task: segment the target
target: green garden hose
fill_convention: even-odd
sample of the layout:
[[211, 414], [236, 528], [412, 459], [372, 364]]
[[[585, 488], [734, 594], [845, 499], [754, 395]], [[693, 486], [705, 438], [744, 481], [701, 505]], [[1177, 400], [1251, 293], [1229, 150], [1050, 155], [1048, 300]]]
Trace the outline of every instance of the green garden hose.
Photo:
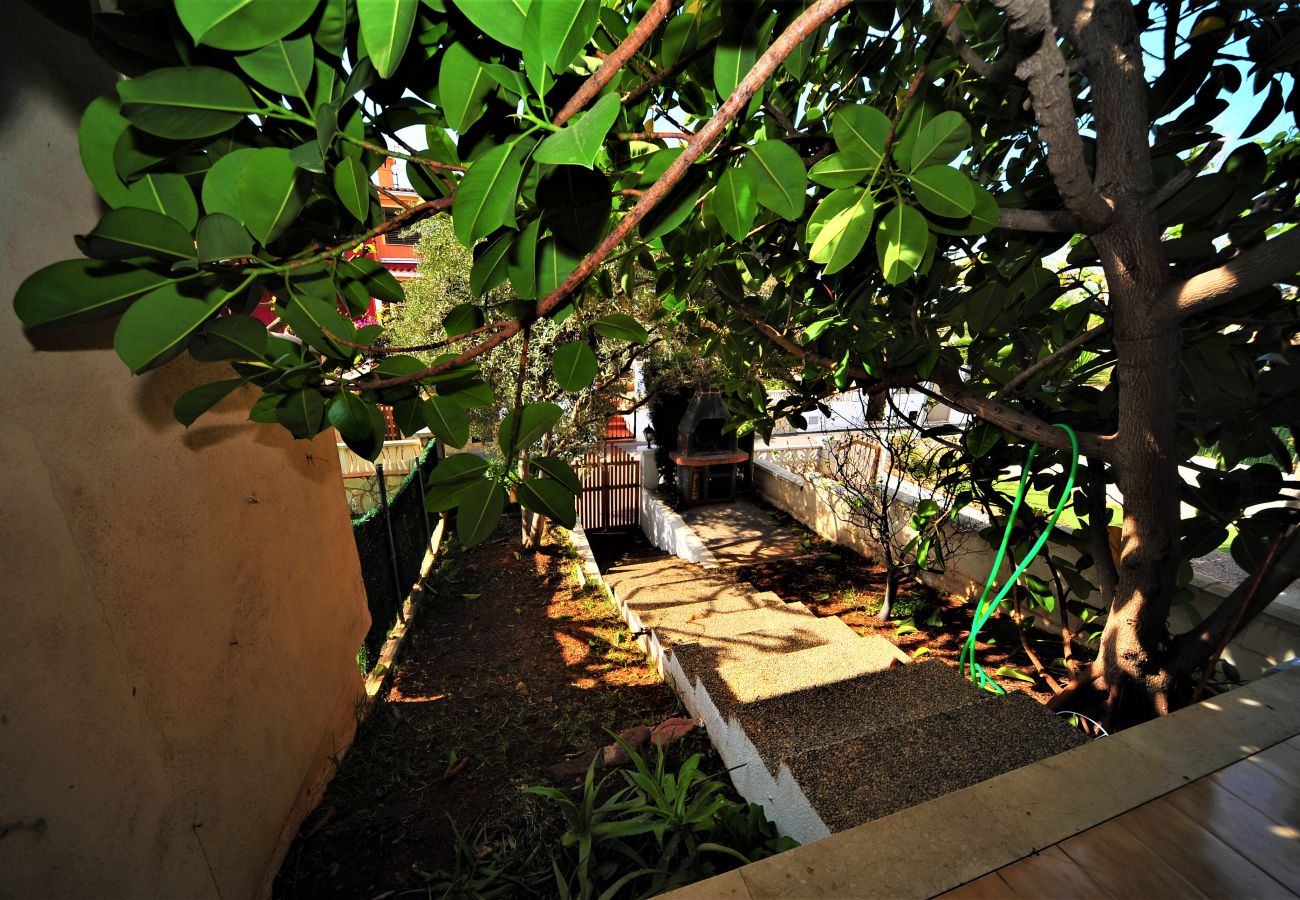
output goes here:
[[962, 651], [958, 667], [965, 670], [970, 680], [983, 689], [1003, 696], [1007, 692], [988, 676], [976, 660], [976, 642], [978, 634], [992, 614], [1047, 541], [1066, 505], [1070, 502], [1078, 466], [1079, 452], [1077, 436], [1068, 425], [1055, 424], [1068, 434], [1072, 449], [1072, 458], [1067, 482], [1063, 494], [1050, 515], [1047, 525], [1029, 552], [1021, 561], [1011, 576], [991, 600], [989, 595], [997, 579], [1029, 481], [1032, 463], [1039, 448], [1037, 443], [1031, 444], [999, 548], [982, 593], [976, 605], [970, 632]]

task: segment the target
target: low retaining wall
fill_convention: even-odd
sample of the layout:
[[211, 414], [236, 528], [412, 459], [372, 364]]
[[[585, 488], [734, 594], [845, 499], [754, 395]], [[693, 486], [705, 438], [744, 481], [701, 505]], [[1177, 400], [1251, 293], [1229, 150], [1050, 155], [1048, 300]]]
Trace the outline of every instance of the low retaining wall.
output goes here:
[[642, 480], [639, 517], [641, 528], [653, 545], [660, 549], [708, 569], [717, 568], [718, 564], [713, 555], [682, 518], [657, 496], [657, 470], [654, 463], [654, 450], [646, 450], [641, 453]]
[[[853, 520], [848, 495], [833, 481], [818, 475], [801, 476], [763, 459], [755, 462], [755, 487], [767, 501], [791, 515], [817, 534], [869, 557], [879, 557], [880, 549]], [[1300, 656], [1300, 592], [1294, 588], [1284, 592], [1229, 645], [1223, 655], [1248, 680], [1259, 677], [1267, 668]], [[948, 560], [944, 573], [922, 573], [922, 580], [934, 588], [969, 599], [979, 595], [997, 551], [977, 533], [988, 524], [981, 516], [965, 514], [946, 524], [946, 540], [959, 550]], [[1175, 634], [1189, 630], [1235, 588], [1231, 585], [1195, 574], [1188, 590], [1188, 599], [1173, 608], [1169, 625]], [[923, 490], [905, 482], [897, 505], [899, 522], [906, 523]], [[1080, 556], [1078, 549], [1050, 541], [1046, 551], [1072, 561]], [[1040, 558], [1031, 565], [1029, 572], [1050, 583], [1050, 572]], [[895, 537], [900, 547], [913, 536], [905, 524]], [[1071, 626], [1078, 634], [1094, 630], [1072, 617]], [[1004, 560], [1001, 577], [1007, 578], [1014, 568]], [[1056, 623], [1042, 623], [1049, 630], [1057, 630]]]

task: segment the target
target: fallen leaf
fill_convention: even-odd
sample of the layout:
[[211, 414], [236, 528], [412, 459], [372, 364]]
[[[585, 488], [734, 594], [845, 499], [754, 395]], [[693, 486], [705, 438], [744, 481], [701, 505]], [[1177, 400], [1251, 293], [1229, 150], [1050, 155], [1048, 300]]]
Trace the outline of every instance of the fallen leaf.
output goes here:
[[459, 774], [465, 769], [468, 764], [470, 757], [466, 756], [448, 766], [444, 773], [444, 778], [449, 779]]
[[685, 736], [695, 729], [696, 725], [695, 720], [685, 717], [673, 717], [662, 722], [651, 730], [650, 741], [656, 746], [662, 747]]

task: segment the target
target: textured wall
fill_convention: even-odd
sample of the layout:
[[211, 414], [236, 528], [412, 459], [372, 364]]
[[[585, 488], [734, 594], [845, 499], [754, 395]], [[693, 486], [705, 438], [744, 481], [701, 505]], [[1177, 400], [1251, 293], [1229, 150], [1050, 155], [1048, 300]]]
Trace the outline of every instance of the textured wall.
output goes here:
[[332, 438], [295, 443], [277, 429], [245, 423], [248, 397], [238, 395], [187, 432], [171, 419], [170, 405], [188, 386], [222, 377], [217, 369], [179, 363], [134, 379], [111, 351], [111, 323], [28, 340], [11, 311], [11, 297], [24, 275], [57, 259], [78, 255], [71, 234], [90, 230], [99, 213], [79, 166], [75, 131], [81, 109], [92, 95], [112, 89], [113, 76], [80, 44], [20, 3], [8, 6], [0, 47], [7, 87], [0, 100], [0, 335], [7, 370], [0, 394], [0, 468], [6, 481], [0, 531], [0, 823], [12, 829], [0, 839], [0, 897], [248, 897], [267, 891], [281, 853], [332, 771], [331, 758], [349, 743], [362, 684], [353, 660], [369, 621]]

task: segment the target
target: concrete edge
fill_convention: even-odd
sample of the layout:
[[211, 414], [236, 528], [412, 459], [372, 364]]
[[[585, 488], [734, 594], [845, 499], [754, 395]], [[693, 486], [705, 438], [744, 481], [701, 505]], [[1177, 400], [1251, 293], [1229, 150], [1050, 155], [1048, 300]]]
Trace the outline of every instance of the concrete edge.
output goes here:
[[[958, 887], [1078, 834], [1300, 733], [1300, 667], [1291, 667], [1225, 694], [1145, 724], [784, 853], [738, 869], [745, 889], [733, 896], [758, 900], [779, 897], [930, 897]], [[699, 900], [720, 895], [711, 878], [666, 895], [681, 900]], [[1081, 782], [1100, 786], [1090, 793], [1063, 792], [1060, 785]], [[926, 865], [916, 866], [916, 836], [925, 835]]]
[[653, 545], [666, 552], [707, 569], [719, 569], [719, 563], [712, 553], [681, 516], [671, 509], [649, 490], [644, 488], [641, 492], [641, 528]]
[[446, 518], [441, 516], [432, 534], [430, 544], [422, 561], [417, 580], [409, 595], [403, 603], [401, 619], [393, 629], [382, 648], [377, 662], [365, 679], [365, 695], [359, 717], [364, 719], [390, 681], [394, 666], [403, 646], [411, 624], [418, 613], [425, 595], [424, 583], [430, 572], [438, 555], [445, 530]]

